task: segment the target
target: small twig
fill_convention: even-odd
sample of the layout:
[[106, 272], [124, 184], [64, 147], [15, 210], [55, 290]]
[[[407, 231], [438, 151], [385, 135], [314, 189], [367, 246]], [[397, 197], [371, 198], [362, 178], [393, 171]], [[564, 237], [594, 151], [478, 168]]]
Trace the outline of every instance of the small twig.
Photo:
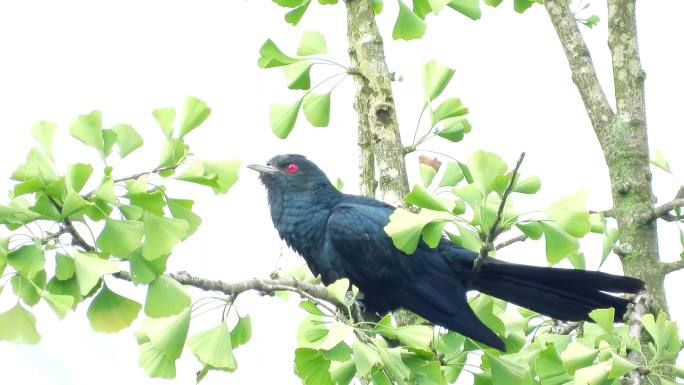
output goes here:
[[684, 260], [678, 260], [680, 261], [661, 263], [661, 268], [664, 274], [668, 274], [678, 270], [684, 269]]
[[[113, 182], [114, 184], [124, 182], [130, 180], [135, 180], [143, 176], [158, 174], [164, 171], [174, 170], [180, 166], [180, 164], [176, 164], [174, 165], [160, 166], [155, 168], [152, 170], [142, 172], [130, 175], [125, 177], [114, 179]], [[87, 199], [95, 194], [95, 189], [83, 195], [84, 198]]]
[[669, 217], [674, 217], [668, 213], [678, 207], [684, 207], [684, 198], [677, 198], [673, 200], [659, 206], [655, 207], [653, 217], [652, 219], [662, 218]]
[[88, 252], [95, 251], [96, 249], [83, 239], [76, 229], [73, 224], [69, 219], [64, 219], [64, 225], [66, 229], [68, 234], [70, 234], [72, 238], [72, 245], [80, 247]]
[[[263, 295], [272, 295], [277, 291], [289, 291], [297, 294], [304, 299], [308, 299], [319, 305], [334, 314], [337, 312], [335, 308], [329, 305], [332, 304], [341, 308], [346, 308], [345, 304], [340, 303], [329, 294], [325, 286], [321, 285], [315, 285], [292, 279], [262, 279], [254, 278], [240, 282], [230, 283], [218, 280], [214, 280], [206, 279], [194, 276], [186, 272], [181, 272], [174, 274], [168, 274], [169, 277], [184, 285], [188, 285], [206, 291], [216, 291], [230, 296], [237, 295], [247, 291], [255, 291]], [[130, 274], [124, 271], [111, 274], [116, 278], [128, 281], [132, 281]]]
[[518, 242], [523, 242], [527, 240], [528, 236], [523, 234], [518, 236], [502, 242], [498, 244], [494, 247], [494, 250], [498, 250], [511, 245]]
[[478, 256], [473, 263], [473, 272], [478, 273], [484, 261], [488, 256], [488, 253], [495, 249], [493, 243], [500, 232], [499, 225], [502, 219], [507, 200], [513, 189], [518, 172], [519, 169], [525, 156], [524, 151], [520, 156], [512, 173], [511, 177], [502, 197], [496, 216], [483, 243]]
[[569, 321], [565, 322], [565, 321], [554, 320], [554, 325], [551, 330], [552, 334], [564, 335], [568, 335], [579, 328], [582, 324], [582, 321], [578, 322], [573, 321]]

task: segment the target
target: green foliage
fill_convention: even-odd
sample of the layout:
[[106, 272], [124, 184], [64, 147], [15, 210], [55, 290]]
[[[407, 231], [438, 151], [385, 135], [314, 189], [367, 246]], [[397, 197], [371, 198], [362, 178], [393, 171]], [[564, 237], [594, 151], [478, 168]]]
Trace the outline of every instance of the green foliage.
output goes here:
[[[347, 70], [344, 66], [331, 60], [311, 55], [321, 55], [327, 52], [324, 35], [316, 31], [307, 31], [302, 35], [297, 52], [298, 57], [286, 55], [270, 39], [261, 47], [258, 63], [259, 67], [264, 68], [283, 67], [286, 82], [289, 89], [306, 91], [295, 101], [288, 104], [271, 104], [269, 112], [269, 120], [272, 131], [277, 137], [284, 139], [288, 137], [295, 126], [301, 107], [307, 120], [315, 127], [325, 127], [329, 125], [330, 119], [330, 107], [332, 91], [339, 82], [331, 87], [328, 92], [320, 93], [313, 93], [314, 89], [335, 78], [346, 73], [339, 73], [326, 77], [321, 81], [312, 85], [311, 76], [311, 69], [318, 64], [334, 64]], [[309, 6], [309, 0], [299, 4], [286, 15], [301, 17], [301, 13]], [[292, 6], [294, 2], [285, 6]]]
[[415, 13], [401, 0], [397, 0], [399, 5], [399, 13], [396, 20], [392, 34], [392, 37], [396, 40], [400, 39], [403, 40], [411, 40], [420, 38], [424, 35], [427, 25], [421, 17]]
[[[161, 149], [161, 164], [128, 177], [115, 174], [119, 164], [108, 159], [114, 148], [118, 148], [119, 158], [123, 159], [144, 146], [144, 140], [130, 124], [116, 124], [107, 129], [103, 128], [103, 116], [98, 110], [75, 118], [69, 131], [78, 141], [97, 150], [104, 164], [77, 163], [68, 166], [62, 175], [52, 160], [52, 146], [56, 132], [55, 123], [39, 122], [30, 131], [40, 147], [31, 150], [25, 160], [11, 176], [16, 182], [12, 192], [13, 199], [7, 205], [0, 205], [0, 223], [10, 231], [10, 238], [0, 238], [0, 273], [5, 274], [0, 290], [8, 283], [20, 303], [0, 314], [0, 339], [17, 343], [37, 343], [40, 337], [36, 329], [36, 318], [26, 307], [45, 302], [61, 320], [81, 302], [89, 301], [87, 315], [93, 330], [111, 334], [130, 326], [137, 318], [142, 305], [111, 290], [104, 282], [126, 267], [134, 284], [148, 285], [144, 312], [152, 318], [144, 320], [140, 338], [140, 364], [150, 376], [168, 378], [175, 376], [175, 362], [184, 346], [190, 321], [191, 301], [189, 292], [173, 279], [165, 275], [167, 261], [178, 243], [197, 230], [202, 220], [192, 210], [193, 200], [167, 197], [167, 192], [177, 180], [211, 187], [215, 193], [225, 193], [237, 181], [239, 161], [208, 161], [197, 159], [187, 165], [190, 149], [184, 138], [205, 121], [211, 112], [204, 101], [191, 97], [186, 101], [178, 122], [174, 108], [156, 109], [153, 114], [162, 131], [166, 142]], [[209, 353], [212, 338], [194, 342], [192, 349], [205, 361], [205, 370], [229, 368]], [[241, 317], [230, 335], [226, 332], [228, 347], [234, 339], [234, 346], [246, 343], [252, 334], [249, 317]], [[147, 181], [150, 175], [161, 177], [153, 185]], [[86, 227], [94, 238], [82, 236]], [[55, 234], [42, 229], [59, 229]], [[88, 193], [85, 187], [92, 184], [93, 189]], [[23, 241], [9, 243], [15, 237]]]

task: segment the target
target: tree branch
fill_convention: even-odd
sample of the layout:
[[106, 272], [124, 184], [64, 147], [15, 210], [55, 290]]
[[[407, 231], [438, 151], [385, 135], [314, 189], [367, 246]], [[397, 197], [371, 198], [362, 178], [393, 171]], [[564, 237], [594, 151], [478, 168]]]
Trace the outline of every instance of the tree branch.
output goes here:
[[668, 274], [678, 270], [684, 269], [684, 260], [679, 260], [679, 261], [663, 263], [661, 265], [662, 270], [664, 274]]
[[488, 253], [495, 249], [493, 244], [500, 231], [499, 224], [503, 216], [503, 212], [505, 208], [507, 200], [513, 188], [520, 167], [525, 156], [524, 151], [520, 156], [513, 171], [510, 179], [500, 202], [496, 216], [487, 234], [479, 253], [478, 257], [474, 261], [472, 271], [478, 273]]
[[517, 236], [508, 240], [502, 242], [498, 244], [494, 247], [494, 250], [499, 250], [503, 248], [511, 245], [518, 242], [523, 242], [527, 240], [528, 239], [527, 235], [522, 234], [522, 235]]
[[659, 206], [655, 207], [654, 212], [653, 219], [661, 218], [666, 219], [666, 217], [671, 217], [676, 219], [676, 217], [670, 215], [669, 212], [673, 210], [677, 207], [684, 207], [684, 198], [678, 198], [673, 200]]
[[554, 320], [555, 324], [551, 329], [551, 333], [555, 334], [564, 335], [568, 335], [579, 328], [582, 324], [582, 321], [578, 322], [570, 321], [566, 322], [557, 320]]
[[[239, 282], [230, 283], [218, 280], [213, 280], [197, 277], [186, 272], [180, 272], [175, 274], [172, 273], [167, 275], [181, 284], [191, 286], [206, 291], [214, 291], [222, 293], [226, 295], [238, 295], [247, 291], [255, 291], [262, 295], [272, 296], [277, 291], [289, 291], [297, 294], [304, 299], [308, 299], [322, 306], [333, 313], [337, 311], [326, 303], [332, 304], [336, 306], [346, 306], [340, 303], [329, 294], [325, 286], [311, 284], [292, 279], [262, 279], [254, 278]], [[116, 278], [128, 281], [132, 281], [130, 274], [124, 270], [116, 273], [112, 274]]]
[[[593, 126], [597, 131], [600, 139], [608, 135], [607, 128], [613, 117], [614, 113], [600, 84], [589, 51], [578, 27], [577, 22], [566, 0], [545, 0], [544, 4], [564, 50], [571, 70], [573, 81], [576, 85]], [[602, 147], [605, 141], [600, 140]]]

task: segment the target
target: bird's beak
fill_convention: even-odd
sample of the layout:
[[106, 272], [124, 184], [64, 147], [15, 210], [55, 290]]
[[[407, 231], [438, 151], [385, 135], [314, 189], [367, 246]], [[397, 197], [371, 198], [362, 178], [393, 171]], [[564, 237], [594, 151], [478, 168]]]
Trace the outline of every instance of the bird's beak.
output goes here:
[[248, 168], [263, 174], [273, 174], [280, 171], [278, 169], [271, 166], [265, 165], [255, 164], [251, 164], [246, 166]]

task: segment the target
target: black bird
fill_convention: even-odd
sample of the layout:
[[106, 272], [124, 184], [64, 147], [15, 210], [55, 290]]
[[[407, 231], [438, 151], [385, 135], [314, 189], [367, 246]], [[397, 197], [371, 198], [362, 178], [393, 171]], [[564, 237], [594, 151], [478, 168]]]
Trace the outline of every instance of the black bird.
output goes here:
[[432, 322], [499, 350], [506, 350], [503, 341], [477, 318], [466, 300], [466, 291], [474, 289], [559, 320], [575, 321], [586, 320], [593, 309], [615, 307], [615, 321], [621, 321], [630, 301], [606, 293], [636, 293], [643, 289], [643, 282], [638, 279], [591, 271], [521, 265], [488, 258], [476, 273], [472, 267], [477, 253], [458, 247], [444, 237], [436, 248], [431, 248], [422, 242], [411, 256], [396, 248], [383, 229], [395, 208], [378, 200], [339, 192], [317, 166], [302, 155], [289, 154], [275, 156], [265, 165], [251, 165], [247, 167], [259, 172], [261, 180], [266, 187], [272, 220], [281, 238], [304, 258], [313, 275], [320, 275], [324, 284], [329, 284], [341, 278], [348, 278], [364, 294], [364, 304], [368, 310], [381, 314], [400, 308], [408, 309]]

